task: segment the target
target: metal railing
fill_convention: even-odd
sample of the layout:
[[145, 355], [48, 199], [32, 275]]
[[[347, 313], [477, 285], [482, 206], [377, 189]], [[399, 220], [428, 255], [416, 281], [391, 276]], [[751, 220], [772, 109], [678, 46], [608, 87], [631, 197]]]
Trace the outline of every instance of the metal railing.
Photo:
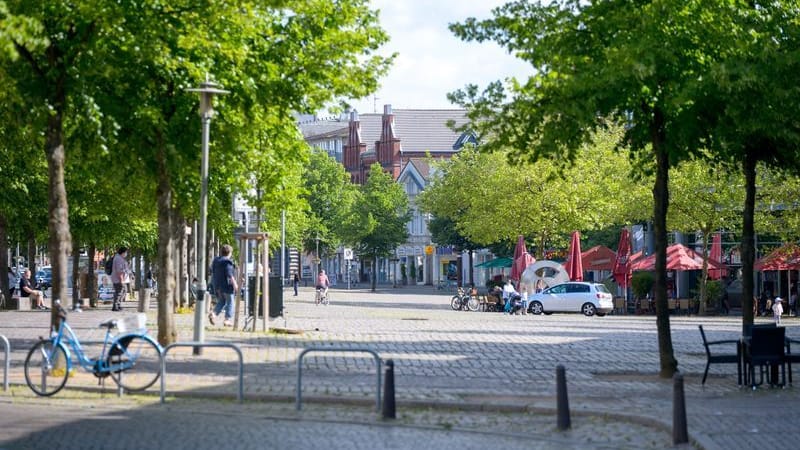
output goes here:
[[305, 355], [311, 352], [335, 352], [346, 353], [350, 352], [363, 353], [368, 353], [372, 355], [375, 360], [376, 366], [376, 410], [381, 411], [381, 359], [377, 352], [366, 348], [342, 348], [320, 347], [311, 347], [303, 350], [298, 357], [297, 368], [296, 406], [298, 412], [302, 407], [302, 362]]
[[165, 404], [166, 376], [166, 357], [169, 350], [176, 347], [226, 347], [235, 350], [239, 358], [238, 374], [239, 382], [238, 395], [237, 399], [241, 404], [243, 401], [243, 394], [244, 390], [243, 375], [244, 368], [242, 351], [237, 345], [229, 343], [217, 342], [178, 342], [166, 346], [162, 351], [161, 360], [160, 402]]
[[4, 335], [0, 335], [0, 339], [3, 342], [5, 351], [4, 370], [4, 375], [3, 379], [4, 391], [8, 391], [9, 387], [8, 376], [10, 369], [10, 344], [8, 340]]

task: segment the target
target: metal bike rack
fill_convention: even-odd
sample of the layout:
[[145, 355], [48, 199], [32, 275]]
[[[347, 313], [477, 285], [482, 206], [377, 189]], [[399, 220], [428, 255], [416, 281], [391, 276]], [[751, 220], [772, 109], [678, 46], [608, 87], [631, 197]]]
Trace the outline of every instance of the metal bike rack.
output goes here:
[[9, 387], [8, 376], [10, 369], [10, 344], [8, 340], [4, 335], [0, 335], [0, 339], [3, 342], [5, 350], [4, 376], [3, 381], [4, 391], [8, 391]]
[[366, 348], [342, 348], [320, 347], [310, 347], [303, 350], [298, 357], [297, 368], [296, 408], [299, 412], [302, 406], [302, 362], [305, 355], [310, 352], [336, 352], [345, 353], [349, 352], [368, 353], [374, 357], [376, 365], [376, 410], [381, 411], [381, 360], [377, 352]]
[[176, 347], [226, 347], [235, 350], [239, 358], [238, 375], [239, 379], [238, 400], [241, 404], [243, 401], [243, 371], [244, 367], [243, 360], [243, 355], [241, 349], [235, 344], [219, 342], [178, 342], [166, 346], [163, 350], [161, 356], [161, 366], [160, 399], [161, 404], [165, 403], [165, 389], [166, 367], [166, 355], [169, 350]]

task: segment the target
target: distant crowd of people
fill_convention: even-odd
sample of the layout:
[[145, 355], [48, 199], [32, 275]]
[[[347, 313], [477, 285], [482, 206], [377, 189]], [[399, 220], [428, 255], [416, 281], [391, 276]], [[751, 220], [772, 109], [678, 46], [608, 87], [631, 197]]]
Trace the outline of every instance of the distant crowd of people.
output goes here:
[[779, 325], [782, 316], [786, 314], [790, 317], [797, 316], [798, 312], [797, 300], [798, 296], [796, 290], [792, 288], [792, 292], [788, 300], [788, 305], [785, 305], [785, 300], [779, 296], [772, 297], [771, 292], [767, 291], [763, 292], [760, 297], [754, 297], [753, 304], [753, 312], [754, 316], [767, 316], [772, 315], [775, 322]]

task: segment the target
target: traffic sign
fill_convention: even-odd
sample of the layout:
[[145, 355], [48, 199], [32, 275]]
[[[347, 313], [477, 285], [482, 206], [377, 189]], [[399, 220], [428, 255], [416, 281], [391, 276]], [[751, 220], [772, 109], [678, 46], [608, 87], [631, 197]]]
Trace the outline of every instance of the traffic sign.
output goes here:
[[344, 259], [347, 260], [352, 260], [353, 258], [353, 250], [350, 248], [344, 248], [343, 251]]

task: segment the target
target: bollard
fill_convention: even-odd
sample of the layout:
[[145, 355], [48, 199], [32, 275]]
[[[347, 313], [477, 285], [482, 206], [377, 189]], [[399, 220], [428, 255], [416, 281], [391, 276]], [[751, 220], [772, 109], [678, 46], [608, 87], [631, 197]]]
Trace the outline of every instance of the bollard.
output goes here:
[[385, 419], [396, 419], [395, 389], [394, 384], [394, 363], [392, 359], [386, 360], [386, 367], [384, 387], [384, 394], [382, 416]]
[[686, 414], [684, 390], [684, 379], [681, 373], [676, 373], [674, 376], [673, 403], [673, 445], [688, 443], [688, 435]]
[[557, 381], [557, 428], [562, 431], [571, 428], [571, 424], [569, 406], [566, 382], [565, 369], [563, 365], [558, 365], [556, 369]]

